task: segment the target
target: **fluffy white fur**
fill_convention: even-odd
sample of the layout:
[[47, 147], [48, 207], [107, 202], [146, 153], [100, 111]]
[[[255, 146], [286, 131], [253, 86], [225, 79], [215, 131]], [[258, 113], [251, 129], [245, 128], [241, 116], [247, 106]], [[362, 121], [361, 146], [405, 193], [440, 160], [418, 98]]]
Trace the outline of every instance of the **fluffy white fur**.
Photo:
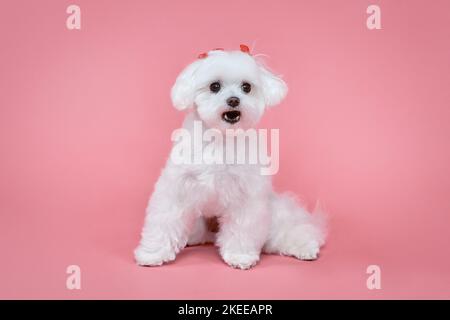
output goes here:
[[[270, 176], [261, 176], [258, 165], [212, 165], [200, 164], [183, 165], [175, 164], [169, 159], [156, 184], [154, 192], [149, 201], [140, 244], [135, 251], [135, 259], [139, 265], [156, 266], [174, 260], [177, 253], [187, 245], [215, 242], [224, 261], [232, 267], [247, 269], [259, 262], [261, 252], [292, 256], [304, 260], [312, 260], [318, 257], [320, 247], [324, 244], [325, 236], [322, 219], [316, 214], [310, 214], [290, 196], [285, 194], [279, 195], [273, 191]], [[286, 95], [287, 87], [283, 80], [274, 75], [252, 56], [240, 51], [223, 51], [215, 50], [209, 52], [206, 58], [197, 60], [185, 68], [177, 78], [171, 93], [173, 104], [178, 110], [191, 109], [182, 126], [191, 131], [194, 120], [202, 120], [204, 128], [215, 128], [223, 132], [228, 128], [250, 128], [255, 126], [267, 107], [278, 104]], [[231, 96], [240, 98], [241, 118], [239, 122], [232, 124], [225, 122], [221, 115], [230, 108], [225, 101]], [[217, 216], [220, 228], [217, 234], [210, 232], [204, 219]], [[219, 80], [222, 88], [218, 93], [210, 92], [210, 84]], [[241, 86], [244, 81], [250, 83], [252, 87], [250, 94], [243, 92]]]

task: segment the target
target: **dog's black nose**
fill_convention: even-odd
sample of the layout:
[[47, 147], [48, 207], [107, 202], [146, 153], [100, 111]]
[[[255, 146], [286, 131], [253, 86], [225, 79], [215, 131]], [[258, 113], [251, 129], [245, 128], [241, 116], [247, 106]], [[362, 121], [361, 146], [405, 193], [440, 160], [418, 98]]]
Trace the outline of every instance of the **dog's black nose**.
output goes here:
[[240, 99], [237, 97], [231, 97], [226, 100], [228, 101], [226, 101], [229, 106], [234, 108], [235, 107], [239, 106], [240, 102]]

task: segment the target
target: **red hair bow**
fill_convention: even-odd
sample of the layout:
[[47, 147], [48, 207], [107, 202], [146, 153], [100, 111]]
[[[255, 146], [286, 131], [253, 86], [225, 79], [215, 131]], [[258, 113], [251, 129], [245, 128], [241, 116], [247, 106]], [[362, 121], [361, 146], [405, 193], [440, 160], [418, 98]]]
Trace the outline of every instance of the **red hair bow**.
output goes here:
[[[250, 55], [250, 50], [248, 46], [243, 44], [241, 44], [240, 47], [240, 51], [241, 51]], [[208, 55], [208, 53], [206, 52], [204, 52], [198, 55], [199, 60], [200, 59], [203, 59], [207, 57]], [[219, 50], [222, 51], [225, 49], [221, 48], [216, 48], [211, 51]]]

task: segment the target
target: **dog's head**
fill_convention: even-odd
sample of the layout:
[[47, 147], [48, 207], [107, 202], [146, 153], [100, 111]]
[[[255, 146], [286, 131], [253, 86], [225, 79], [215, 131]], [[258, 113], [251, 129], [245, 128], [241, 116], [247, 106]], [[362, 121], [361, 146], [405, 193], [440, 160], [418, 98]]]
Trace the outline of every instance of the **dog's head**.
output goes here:
[[246, 128], [253, 127], [260, 119], [266, 107], [278, 104], [285, 96], [287, 92], [287, 87], [284, 81], [270, 72], [241, 46], [241, 51], [233, 51], [213, 50], [200, 56], [199, 59], [187, 66], [178, 77], [172, 89], [171, 94], [173, 105], [179, 110], [194, 108], [200, 118], [208, 127], [223, 130], [229, 128]]

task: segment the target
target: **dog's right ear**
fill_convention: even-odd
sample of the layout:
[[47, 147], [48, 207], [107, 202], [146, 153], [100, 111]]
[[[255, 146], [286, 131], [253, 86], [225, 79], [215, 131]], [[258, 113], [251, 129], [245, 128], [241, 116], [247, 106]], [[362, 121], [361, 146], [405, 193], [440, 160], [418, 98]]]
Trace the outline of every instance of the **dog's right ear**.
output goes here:
[[172, 102], [175, 108], [179, 110], [183, 110], [188, 108], [193, 107], [194, 103], [195, 95], [195, 74], [197, 70], [203, 61], [204, 60], [196, 60], [196, 61], [187, 66], [179, 75], [176, 80], [176, 81], [171, 90], [171, 96]]

